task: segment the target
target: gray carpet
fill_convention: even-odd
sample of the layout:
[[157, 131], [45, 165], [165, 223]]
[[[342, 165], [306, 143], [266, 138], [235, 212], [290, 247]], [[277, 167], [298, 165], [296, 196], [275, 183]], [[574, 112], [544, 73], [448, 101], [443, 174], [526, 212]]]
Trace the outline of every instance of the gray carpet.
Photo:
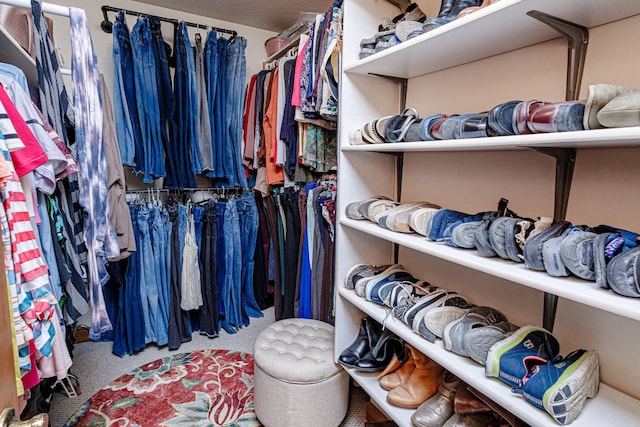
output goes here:
[[[49, 415], [51, 427], [62, 427], [76, 409], [103, 387], [126, 372], [144, 364], [170, 354], [207, 349], [225, 349], [253, 353], [253, 344], [258, 334], [266, 327], [274, 322], [274, 316], [273, 307], [264, 311], [265, 317], [260, 319], [251, 319], [251, 324], [234, 335], [221, 331], [219, 337], [211, 339], [197, 333], [193, 334], [192, 340], [182, 345], [178, 350], [171, 352], [165, 347], [161, 348], [150, 346], [137, 354], [121, 358], [112, 354], [112, 342], [89, 342], [76, 345], [74, 352], [73, 366], [70, 371], [80, 379], [80, 395], [72, 399], [60, 394], [55, 394]], [[365, 415], [366, 394], [360, 389], [352, 387], [349, 411], [341, 427], [360, 427], [364, 425]]]

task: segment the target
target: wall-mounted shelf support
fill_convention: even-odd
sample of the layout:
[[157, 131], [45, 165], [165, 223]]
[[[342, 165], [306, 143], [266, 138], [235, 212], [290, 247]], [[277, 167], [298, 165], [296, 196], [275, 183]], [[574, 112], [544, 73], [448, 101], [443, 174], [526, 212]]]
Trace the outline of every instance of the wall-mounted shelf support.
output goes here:
[[[576, 150], [572, 148], [555, 148], [540, 147], [532, 149], [546, 155], [553, 156], [556, 160], [556, 173], [555, 188], [554, 211], [554, 221], [565, 221], [567, 209], [572, 178], [575, 162], [576, 154]], [[552, 333], [554, 324], [557, 306], [558, 296], [552, 294], [544, 293], [543, 327]]]
[[566, 84], [566, 101], [578, 100], [585, 61], [589, 35], [589, 30], [585, 27], [547, 14], [533, 9], [526, 14], [546, 24], [557, 31], [567, 39], [568, 45], [567, 79]]
[[[408, 86], [408, 80], [409, 79], [372, 73], [371, 75], [389, 80], [399, 85], [400, 92], [399, 97], [400, 112], [404, 111], [406, 107], [407, 92]], [[402, 194], [402, 184], [404, 160], [404, 152], [392, 153], [392, 154], [396, 155], [396, 192], [395, 196], [400, 202]], [[399, 258], [399, 245], [396, 243], [393, 248], [394, 263], [397, 263]], [[394, 2], [393, 3], [400, 7], [399, 5]]]

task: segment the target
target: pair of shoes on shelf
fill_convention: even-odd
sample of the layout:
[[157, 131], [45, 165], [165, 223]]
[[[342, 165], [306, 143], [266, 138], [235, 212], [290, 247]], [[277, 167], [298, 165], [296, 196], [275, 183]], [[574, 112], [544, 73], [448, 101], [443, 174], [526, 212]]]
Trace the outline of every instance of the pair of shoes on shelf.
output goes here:
[[494, 344], [489, 351], [485, 368], [487, 376], [498, 378], [513, 388], [513, 392], [521, 395], [533, 405], [548, 412], [561, 425], [572, 423], [579, 414], [587, 398], [596, 397], [599, 387], [599, 364], [597, 351], [580, 349], [572, 352], [565, 357], [559, 356], [559, 344], [555, 337], [545, 329], [533, 326], [524, 326], [516, 331], [509, 337]]
[[343, 366], [355, 369], [362, 372], [375, 372], [383, 370], [389, 363], [394, 355], [404, 361], [405, 354], [404, 343], [402, 340], [386, 330], [383, 332], [380, 325], [374, 320], [368, 317], [362, 317], [361, 323], [357, 337], [339, 356], [338, 361]]
[[506, 338], [519, 328], [516, 325], [509, 323], [504, 315], [499, 311], [493, 308], [484, 306], [477, 306], [468, 310], [462, 317], [447, 324], [442, 333], [443, 342], [446, 349], [462, 356], [469, 357], [481, 365], [485, 365], [488, 351], [493, 344]]
[[584, 117], [584, 129], [590, 129], [640, 126], [640, 90], [629, 89], [622, 86], [609, 84], [597, 84], [589, 86]]
[[382, 18], [382, 21], [378, 28], [378, 32], [372, 37], [361, 40], [359, 58], [363, 59], [375, 53], [385, 50], [390, 47], [414, 37], [422, 33], [422, 23], [427, 17], [416, 3], [411, 3], [403, 13], [391, 19], [387, 17]]
[[442, 380], [442, 368], [411, 345], [405, 344], [406, 359], [402, 360], [398, 358], [393, 359], [378, 376], [381, 388], [390, 391], [387, 395], [387, 402], [400, 407], [414, 409], [431, 397], [438, 391]]
[[369, 208], [372, 203], [383, 200], [390, 201], [388, 197], [380, 195], [376, 195], [366, 199], [348, 204], [345, 211], [346, 216], [350, 219], [359, 220], [370, 219], [369, 214]]
[[483, 0], [442, 0], [441, 7], [437, 17], [428, 18], [424, 23], [422, 28], [423, 32], [427, 32], [439, 27], [458, 18], [458, 15], [465, 9], [472, 7], [479, 7]]
[[451, 373], [446, 372], [438, 393], [419, 406], [410, 419], [415, 427], [483, 427], [498, 425], [520, 425], [517, 418], [474, 389], [465, 384]]
[[400, 320], [408, 326], [416, 333], [431, 342], [435, 342], [436, 338], [442, 336], [443, 322], [449, 320], [453, 313], [460, 313], [462, 315], [473, 306], [467, 298], [455, 292], [446, 290], [441, 288], [434, 288], [430, 293], [401, 305], [395, 306], [392, 310], [392, 315]]

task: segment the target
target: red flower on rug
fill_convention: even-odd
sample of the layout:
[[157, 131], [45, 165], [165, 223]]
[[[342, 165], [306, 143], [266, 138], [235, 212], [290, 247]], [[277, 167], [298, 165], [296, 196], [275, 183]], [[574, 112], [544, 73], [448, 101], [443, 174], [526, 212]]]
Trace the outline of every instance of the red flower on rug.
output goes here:
[[253, 382], [254, 364], [253, 355], [225, 350], [203, 350], [190, 353], [182, 353], [162, 358], [139, 367], [123, 375], [91, 397], [67, 422], [65, 427], [91, 427], [104, 426], [133, 427], [162, 426], [167, 427], [218, 426], [256, 427], [261, 426], [255, 415], [253, 403]]

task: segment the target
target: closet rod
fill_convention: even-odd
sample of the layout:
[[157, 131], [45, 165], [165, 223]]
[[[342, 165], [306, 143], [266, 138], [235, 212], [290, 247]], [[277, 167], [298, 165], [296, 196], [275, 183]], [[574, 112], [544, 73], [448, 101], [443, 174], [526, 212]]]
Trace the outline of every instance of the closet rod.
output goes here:
[[[43, 13], [53, 14], [61, 16], [69, 17], [69, 8], [67, 7], [54, 4], [50, 3], [41, 3]], [[31, 9], [31, 0], [0, 0], [0, 3], [8, 5], [15, 6], [28, 9]]]
[[235, 192], [242, 191], [242, 187], [188, 187], [190, 188], [172, 189], [160, 189], [156, 188], [140, 189], [131, 189], [125, 190], [127, 194], [145, 193], [149, 193], [151, 194], [159, 192], [163, 193], [176, 192], [195, 192], [199, 191], [226, 192]]
[[[147, 18], [156, 17], [161, 21], [170, 23], [177, 26], [180, 21], [176, 19], [163, 17], [158, 16], [126, 9], [104, 5], [101, 7], [103, 14], [103, 21], [101, 25], [102, 30], [108, 33], [112, 33], [112, 28], [113, 24], [109, 20], [107, 12], [118, 12], [123, 11], [129, 15], [147, 17]], [[236, 31], [212, 26], [185, 21], [186, 25], [193, 27], [205, 29], [211, 29], [219, 32], [231, 34], [235, 37], [238, 33]]]

